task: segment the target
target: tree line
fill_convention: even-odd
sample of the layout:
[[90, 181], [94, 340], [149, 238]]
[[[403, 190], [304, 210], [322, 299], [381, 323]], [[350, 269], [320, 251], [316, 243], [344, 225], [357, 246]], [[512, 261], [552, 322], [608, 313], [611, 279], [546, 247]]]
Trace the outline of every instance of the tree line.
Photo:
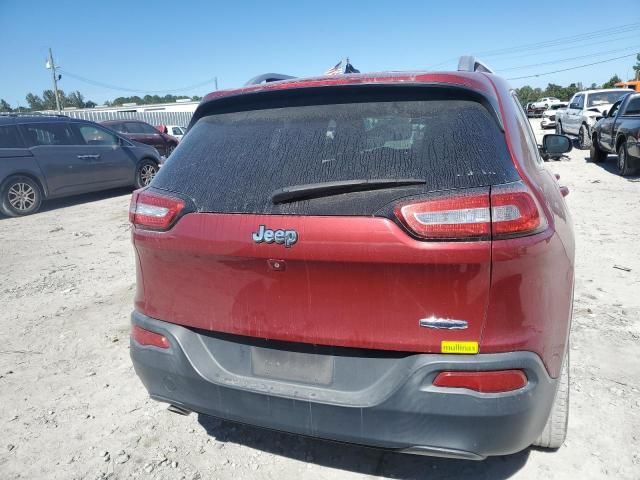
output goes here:
[[[572, 83], [565, 87], [550, 82], [545, 89], [531, 87], [527, 85], [515, 90], [519, 99], [523, 106], [530, 102], [534, 102], [543, 97], [555, 97], [563, 101], [568, 101], [576, 92], [589, 89], [604, 88], [611, 88], [621, 80], [617, 75], [613, 75], [608, 81], [599, 86], [594, 83], [589, 87], [584, 87], [582, 83]], [[22, 107], [12, 108], [10, 104], [3, 99], [0, 99], [0, 112], [22, 112], [46, 110], [56, 110], [55, 96], [53, 90], [44, 90], [41, 96], [28, 93], [25, 98], [29, 107]], [[122, 97], [118, 97], [111, 101], [105, 101], [104, 106], [121, 106], [127, 103], [135, 103], [139, 105], [163, 103], [173, 103], [179, 99], [189, 99], [195, 101], [202, 100], [201, 96], [176, 96], [168, 94], [163, 96], [153, 95]], [[86, 101], [81, 92], [75, 91], [68, 95], [58, 89], [61, 108], [73, 107], [78, 108], [92, 108], [96, 106], [95, 101]], [[640, 70], [640, 54], [638, 54], [638, 65], [634, 66], [634, 70]]]
[[[4, 99], [0, 99], [0, 112], [23, 112], [49, 110], [56, 110], [56, 101], [54, 91], [50, 89], [42, 91], [42, 95], [37, 95], [30, 92], [26, 95], [25, 99], [28, 106], [12, 108], [10, 104]], [[153, 95], [122, 97], [118, 97], [111, 101], [105, 101], [104, 106], [121, 106], [127, 103], [134, 103], [141, 105], [163, 103], [174, 103], [176, 100], [183, 99], [198, 101], [203, 97], [197, 96], [177, 96], [168, 94], [163, 96]], [[98, 106], [95, 102], [85, 99], [84, 95], [79, 91], [74, 91], [67, 95], [64, 91], [59, 89], [58, 94], [61, 109], [72, 107], [79, 108], [92, 108]]]
[[524, 107], [528, 103], [534, 102], [544, 97], [555, 97], [562, 101], [567, 101], [577, 92], [585, 90], [601, 88], [613, 88], [615, 84], [622, 81], [617, 75], [613, 75], [609, 80], [601, 85], [593, 83], [587, 88], [581, 83], [572, 83], [565, 87], [553, 83], [549, 83], [545, 89], [537, 88], [533, 88], [527, 85], [520, 88], [515, 89], [518, 98]]

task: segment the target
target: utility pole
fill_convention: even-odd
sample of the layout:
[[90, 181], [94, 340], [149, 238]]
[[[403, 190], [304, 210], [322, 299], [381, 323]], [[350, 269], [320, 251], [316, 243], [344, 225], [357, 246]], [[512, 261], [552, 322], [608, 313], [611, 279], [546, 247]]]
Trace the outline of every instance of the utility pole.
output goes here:
[[54, 92], [56, 103], [56, 109], [59, 114], [61, 113], [60, 103], [59, 98], [57, 83], [58, 77], [56, 71], [56, 66], [54, 62], [51, 48], [49, 48], [49, 59], [47, 63], [47, 68], [51, 69], [53, 82]]
[[214, 77], [215, 85], [215, 89], [217, 92], [218, 88], [218, 81], [217, 77], [218, 76]]

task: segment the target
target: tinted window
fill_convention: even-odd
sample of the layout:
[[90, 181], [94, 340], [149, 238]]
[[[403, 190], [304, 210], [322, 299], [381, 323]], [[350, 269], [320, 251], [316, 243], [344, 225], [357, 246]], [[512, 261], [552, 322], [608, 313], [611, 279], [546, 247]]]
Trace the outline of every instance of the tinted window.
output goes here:
[[57, 146], [66, 145], [73, 145], [79, 143], [74, 136], [72, 128], [69, 124], [61, 123], [39, 123], [35, 124], [23, 124], [22, 126], [27, 137], [27, 141], [31, 146], [48, 145], [53, 145]]
[[19, 134], [17, 127], [14, 125], [10, 125], [6, 126], [0, 126], [0, 148], [19, 148], [24, 146]]
[[101, 128], [89, 124], [85, 125], [78, 125], [79, 133], [87, 145], [108, 145], [110, 146], [119, 144], [118, 138], [111, 133]]
[[118, 132], [123, 133], [128, 133], [128, 132], [123, 123], [114, 123], [112, 124], [108, 124], [107, 126], [112, 129]]
[[640, 96], [639, 96], [630, 100], [625, 110], [624, 114], [627, 115], [639, 115], [640, 113]]
[[150, 134], [157, 134], [159, 133], [156, 129], [149, 125], [141, 122], [125, 122], [126, 129], [129, 133]]
[[[430, 101], [395, 101], [304, 106], [220, 114], [202, 118], [195, 124], [154, 180], [154, 187], [182, 193], [194, 199], [202, 210], [220, 212], [326, 214], [372, 214], [397, 198], [429, 191], [473, 187], [508, 182], [517, 178], [501, 131], [495, 119], [482, 104], [466, 100], [434, 100]], [[417, 178], [426, 180], [426, 185], [345, 194], [275, 205], [270, 200], [271, 192], [284, 187], [304, 184], [359, 179], [391, 179]]]
[[574, 102], [575, 102], [572, 106], [572, 108], [577, 109], [582, 109], [584, 105], [584, 95], [577, 95], [575, 98]]
[[172, 135], [183, 135], [183, 132], [181, 127], [172, 127]]
[[622, 97], [630, 93], [627, 91], [614, 91], [612, 92], [603, 92], [593, 93], [588, 95], [587, 106], [590, 107], [596, 107], [600, 105], [612, 104], [619, 100]]

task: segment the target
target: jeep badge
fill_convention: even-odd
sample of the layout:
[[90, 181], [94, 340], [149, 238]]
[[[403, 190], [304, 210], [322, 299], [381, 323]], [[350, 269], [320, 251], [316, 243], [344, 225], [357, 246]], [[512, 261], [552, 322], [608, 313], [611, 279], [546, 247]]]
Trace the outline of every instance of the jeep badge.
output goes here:
[[257, 232], [252, 232], [252, 238], [254, 242], [259, 244], [263, 242], [269, 244], [274, 243], [283, 244], [287, 249], [297, 242], [298, 236], [297, 232], [294, 230], [284, 230], [280, 229], [276, 230], [267, 229], [264, 225], [260, 225]]

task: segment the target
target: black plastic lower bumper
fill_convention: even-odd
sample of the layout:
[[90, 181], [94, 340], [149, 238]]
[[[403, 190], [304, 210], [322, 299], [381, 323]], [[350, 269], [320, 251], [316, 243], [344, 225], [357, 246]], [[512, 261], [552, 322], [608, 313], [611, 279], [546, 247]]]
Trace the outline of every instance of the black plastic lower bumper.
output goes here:
[[[531, 352], [467, 355], [400, 354], [273, 343], [235, 336], [208, 334], [134, 313], [131, 321], [143, 328], [163, 334], [172, 345], [167, 349], [139, 345], [131, 340], [131, 356], [137, 373], [153, 398], [196, 412], [263, 427], [333, 440], [406, 451], [410, 453], [481, 460], [487, 456], [515, 453], [529, 446], [542, 432], [553, 402], [557, 385], [556, 380], [549, 377], [539, 357]], [[468, 390], [436, 387], [431, 383], [440, 370], [496, 370], [521, 368], [528, 377], [528, 386], [512, 392], [495, 394], [482, 394]]]

